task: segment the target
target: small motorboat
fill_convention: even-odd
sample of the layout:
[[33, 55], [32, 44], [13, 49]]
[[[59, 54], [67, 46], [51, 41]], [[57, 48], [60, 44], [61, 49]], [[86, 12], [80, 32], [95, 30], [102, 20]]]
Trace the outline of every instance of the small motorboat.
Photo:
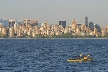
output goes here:
[[85, 61], [82, 57], [82, 59], [68, 59], [68, 62], [82, 62], [89, 61], [93, 60], [93, 58], [89, 58], [86, 60]]

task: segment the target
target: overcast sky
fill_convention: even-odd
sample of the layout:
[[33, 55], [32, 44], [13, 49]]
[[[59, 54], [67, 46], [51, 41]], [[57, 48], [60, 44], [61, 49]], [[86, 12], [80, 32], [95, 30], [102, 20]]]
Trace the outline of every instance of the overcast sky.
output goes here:
[[39, 21], [39, 23], [46, 21], [49, 23], [54, 24], [58, 24], [59, 19], [60, 20], [64, 20], [67, 21], [67, 25], [70, 25], [73, 19], [75, 18], [77, 21], [77, 23], [83, 23], [84, 25], [85, 21], [85, 16], [88, 16], [89, 22], [91, 21], [95, 23], [96, 24], [100, 24], [100, 26], [107, 26], [108, 24], [108, 0], [0, 0], [0, 17], [13, 18], [23, 18], [21, 19], [27, 18], [34, 19]]

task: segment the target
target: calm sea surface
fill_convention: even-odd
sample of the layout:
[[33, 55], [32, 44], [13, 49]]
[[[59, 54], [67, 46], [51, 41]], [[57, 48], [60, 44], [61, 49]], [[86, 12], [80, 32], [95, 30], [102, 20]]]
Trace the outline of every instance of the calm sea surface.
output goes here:
[[[0, 72], [108, 72], [108, 39], [0, 39]], [[71, 63], [67, 62], [68, 58], [75, 58], [81, 53], [85, 55], [88, 54], [90, 54], [90, 58], [91, 57], [95, 59], [92, 61], [77, 63]]]

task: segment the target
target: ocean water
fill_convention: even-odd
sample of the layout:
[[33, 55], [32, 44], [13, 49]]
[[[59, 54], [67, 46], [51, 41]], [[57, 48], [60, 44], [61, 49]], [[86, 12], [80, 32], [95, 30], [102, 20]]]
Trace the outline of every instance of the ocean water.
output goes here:
[[[0, 72], [108, 72], [108, 39], [0, 39]], [[82, 53], [84, 55], [90, 54], [90, 58], [91, 56], [93, 59], [93, 61], [84, 62], [76, 63], [68, 62], [66, 61], [70, 58], [75, 58]]]

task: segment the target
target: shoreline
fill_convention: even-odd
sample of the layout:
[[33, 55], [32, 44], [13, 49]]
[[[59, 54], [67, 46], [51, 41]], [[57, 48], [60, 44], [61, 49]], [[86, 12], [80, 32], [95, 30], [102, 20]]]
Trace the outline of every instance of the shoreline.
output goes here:
[[108, 39], [108, 38], [0, 38], [1, 39]]

